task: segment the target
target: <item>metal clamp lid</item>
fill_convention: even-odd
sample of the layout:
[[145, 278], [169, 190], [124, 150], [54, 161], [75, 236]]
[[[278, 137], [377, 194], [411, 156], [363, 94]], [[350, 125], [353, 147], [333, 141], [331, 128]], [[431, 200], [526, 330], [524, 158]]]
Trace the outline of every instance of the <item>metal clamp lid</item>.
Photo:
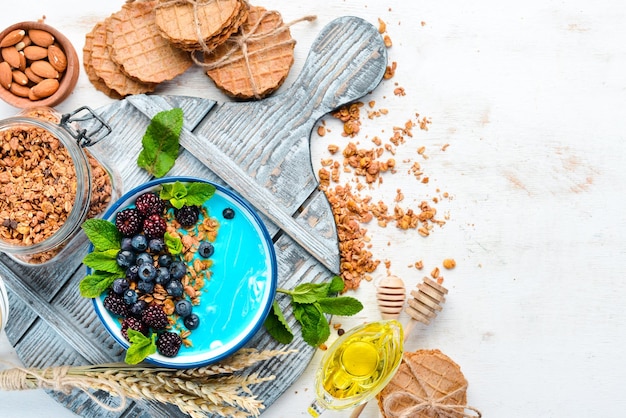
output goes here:
[[[98, 142], [107, 136], [112, 132], [112, 128], [98, 115], [93, 110], [87, 106], [83, 106], [69, 113], [63, 114], [59, 123], [77, 142], [79, 146], [84, 147], [90, 146]], [[83, 127], [88, 125], [88, 128]]]

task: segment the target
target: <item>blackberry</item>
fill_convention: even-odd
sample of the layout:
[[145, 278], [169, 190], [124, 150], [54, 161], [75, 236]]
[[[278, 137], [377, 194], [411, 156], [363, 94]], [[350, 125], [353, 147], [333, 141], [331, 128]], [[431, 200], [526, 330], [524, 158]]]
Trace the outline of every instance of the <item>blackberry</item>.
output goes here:
[[139, 213], [144, 217], [154, 214], [161, 215], [164, 213], [166, 206], [165, 202], [155, 193], [151, 192], [146, 192], [136, 198], [135, 205]]
[[159, 353], [167, 357], [174, 357], [177, 355], [182, 343], [182, 340], [179, 334], [172, 332], [165, 332], [160, 334], [156, 342], [157, 349]]
[[160, 215], [156, 214], [152, 214], [147, 217], [143, 222], [143, 227], [144, 233], [149, 239], [162, 238], [166, 231], [167, 225], [165, 220]]
[[111, 291], [105, 298], [103, 302], [104, 307], [111, 312], [116, 315], [122, 316], [124, 317], [128, 315], [128, 305], [124, 301], [122, 296], [117, 294]]
[[141, 217], [138, 211], [135, 209], [128, 208], [121, 211], [116, 214], [115, 224], [118, 230], [125, 236], [131, 236], [137, 234], [140, 230], [141, 226]]
[[138, 319], [134, 317], [126, 317], [123, 321], [121, 325], [121, 331], [126, 340], [130, 341], [127, 333], [128, 329], [132, 329], [141, 333], [147, 335], [149, 330], [146, 324], [145, 324]]
[[193, 226], [197, 223], [199, 216], [199, 206], [191, 206], [183, 205], [181, 208], [175, 211], [175, 217], [182, 227], [187, 228]]
[[164, 329], [169, 323], [167, 316], [164, 311], [163, 308], [157, 305], [151, 305], [146, 308], [142, 313], [142, 321], [147, 325], [155, 329]]

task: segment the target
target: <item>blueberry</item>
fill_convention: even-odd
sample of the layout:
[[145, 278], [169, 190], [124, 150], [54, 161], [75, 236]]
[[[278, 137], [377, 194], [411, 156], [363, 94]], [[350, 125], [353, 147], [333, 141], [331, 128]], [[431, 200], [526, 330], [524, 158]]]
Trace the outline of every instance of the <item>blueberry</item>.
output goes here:
[[144, 264], [144, 263], [148, 264], [152, 264], [153, 260], [152, 256], [149, 253], [143, 252], [139, 254], [138, 254], [135, 261], [135, 264], [140, 265]]
[[136, 302], [129, 307], [129, 313], [134, 316], [137, 317], [141, 317], [141, 315], [143, 311], [148, 305], [145, 301], [141, 300], [137, 300]]
[[166, 246], [164, 240], [161, 238], [154, 238], [149, 241], [148, 246], [148, 247], [151, 252], [156, 254], [164, 252], [166, 250]]
[[192, 309], [192, 305], [190, 301], [186, 299], [182, 299], [178, 301], [177, 301], [175, 305], [175, 313], [184, 318], [191, 314]]
[[145, 280], [140, 280], [137, 284], [137, 289], [142, 292], [148, 294], [153, 292], [154, 288], [154, 282], [144, 281]]
[[170, 273], [168, 268], [166, 267], [159, 267], [158, 269], [157, 267], [157, 272], [156, 276], [154, 280], [156, 284], [166, 285], [170, 280]]
[[222, 215], [225, 219], [233, 219], [235, 215], [235, 212], [232, 208], [228, 207], [223, 210]]
[[173, 261], [169, 267], [169, 270], [171, 279], [175, 280], [179, 280], [183, 278], [187, 271], [186, 265], [183, 262], [179, 261]]
[[123, 250], [119, 251], [116, 257], [116, 261], [119, 266], [125, 268], [135, 263], [135, 255], [130, 251], [126, 250]]
[[121, 241], [121, 250], [130, 251], [134, 250], [133, 249], [131, 243], [131, 238], [129, 237], [123, 237]]
[[206, 241], [202, 241], [199, 246], [198, 249], [198, 253], [201, 257], [206, 258], [210, 257], [213, 255], [214, 251], [214, 247], [210, 242]]
[[158, 262], [159, 266], [165, 267], [169, 267], [171, 264], [173, 260], [171, 255], [167, 254], [163, 254], [158, 257]]
[[123, 297], [124, 301], [127, 305], [131, 305], [137, 302], [138, 298], [138, 296], [135, 290], [131, 289], [128, 289], [124, 292]]
[[186, 328], [190, 330], [193, 330], [199, 327], [199, 317], [195, 314], [192, 313], [183, 319], [183, 322]]
[[130, 281], [134, 281], [138, 280], [138, 276], [139, 266], [135, 264], [130, 266], [126, 269], [126, 278]]
[[183, 287], [182, 283], [178, 280], [171, 280], [166, 286], [166, 290], [168, 294], [174, 297], [181, 297], [183, 294]]
[[148, 247], [148, 243], [147, 238], [143, 235], [140, 234], [133, 236], [131, 240], [131, 245], [135, 252], [141, 252], [145, 251]]
[[113, 292], [117, 293], [118, 294], [123, 294], [128, 288], [129, 290], [129, 281], [125, 278], [118, 278], [113, 281], [112, 288]]
[[157, 274], [157, 271], [155, 267], [150, 263], [144, 263], [139, 266], [139, 268], [138, 275], [140, 280], [146, 281], [149, 282], [153, 282]]

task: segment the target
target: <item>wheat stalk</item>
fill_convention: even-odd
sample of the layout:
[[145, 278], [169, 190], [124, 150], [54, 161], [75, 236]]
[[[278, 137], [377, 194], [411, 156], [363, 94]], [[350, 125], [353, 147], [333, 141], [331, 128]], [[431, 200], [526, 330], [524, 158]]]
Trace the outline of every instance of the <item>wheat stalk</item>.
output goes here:
[[[59, 366], [42, 369], [27, 369], [18, 367], [0, 371], [0, 390], [22, 390], [42, 388], [68, 392], [74, 389], [81, 389], [95, 402], [107, 410], [122, 411], [125, 407], [127, 399], [151, 400], [175, 405], [183, 412], [194, 418], [204, 417], [208, 414], [215, 414], [225, 417], [238, 417], [259, 416], [264, 405], [253, 393], [249, 386], [273, 380], [274, 376], [261, 377], [256, 373], [248, 375], [236, 375], [232, 374], [257, 363], [279, 356], [290, 354], [295, 351], [243, 349], [222, 363], [204, 367], [182, 370], [144, 365], [130, 365], [123, 363], [81, 366]], [[103, 390], [121, 399], [120, 405], [116, 407], [108, 406], [91, 394], [95, 390]]]

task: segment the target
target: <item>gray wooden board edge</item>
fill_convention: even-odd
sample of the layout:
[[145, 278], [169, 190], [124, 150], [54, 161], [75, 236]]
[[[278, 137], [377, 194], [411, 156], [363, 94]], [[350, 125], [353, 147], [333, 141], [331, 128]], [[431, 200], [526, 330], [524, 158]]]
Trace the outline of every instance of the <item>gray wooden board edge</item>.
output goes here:
[[[344, 17], [335, 20], [324, 28], [312, 47], [304, 68], [296, 82], [283, 93], [257, 102], [227, 103], [212, 109], [214, 102], [204, 100], [205, 108], [195, 112], [185, 125], [186, 131], [181, 141], [184, 150], [172, 174], [193, 174], [227, 183], [248, 200], [261, 212], [269, 228], [279, 234], [275, 246], [279, 255], [279, 278], [281, 286], [292, 287], [301, 282], [327, 280], [332, 271], [338, 271], [337, 239], [331, 211], [323, 195], [318, 191], [310, 157], [308, 140], [313, 126], [321, 116], [343, 104], [358, 99], [375, 88], [382, 78], [386, 65], [386, 51], [379, 34], [371, 24], [354, 17]], [[99, 324], [84, 336], [86, 322], [92, 327], [96, 317], [76, 319], [74, 314], [94, 311], [74, 305], [91, 302], [84, 300], [77, 301], [67, 295], [76, 289], [77, 280], [80, 276], [80, 260], [64, 260], [59, 262], [66, 274], [63, 289], [56, 289], [48, 284], [41, 295], [39, 285], [45, 282], [37, 272], [50, 271], [51, 267], [36, 268], [22, 267], [3, 255], [0, 259], [0, 272], [7, 278], [8, 286], [21, 300], [22, 309], [35, 312], [40, 318], [24, 315], [32, 320], [30, 330], [14, 329], [10, 320], [7, 333], [25, 364], [56, 364], [57, 356], [42, 343], [46, 335], [33, 338], [29, 331], [45, 329], [54, 334], [50, 338], [63, 341], [75, 362], [100, 362], [113, 356], [99, 351], [102, 341], [110, 338]], [[128, 116], [130, 101], [146, 115], [134, 124], [118, 119], [115, 132], [119, 142], [113, 148], [106, 140], [93, 147], [93, 152], [114, 161], [126, 190], [149, 179], [127, 156], [138, 155], [123, 147], [125, 139], [141, 137], [153, 110], [171, 108], [181, 103], [189, 109], [192, 98], [141, 96], [118, 102], [120, 107], [101, 110], [121, 118]], [[262, 348], [298, 348], [299, 354], [261, 364], [247, 372], [279, 375], [280, 379], [257, 386], [255, 391], [268, 406], [300, 376], [315, 351], [297, 337], [289, 347], [279, 345], [262, 330], [247, 345]], [[54, 396], [71, 410], [89, 417], [94, 416], [93, 409], [79, 406], [89, 400], [81, 393], [68, 397]], [[130, 405], [129, 416], [140, 416], [144, 408], [152, 416], [170, 416], [172, 411], [158, 405]], [[299, 330], [286, 298], [279, 298], [279, 303], [287, 312], [287, 318], [299, 337]], [[212, 160], [207, 147], [221, 157]], [[75, 321], [67, 329], [64, 323]], [[96, 337], [92, 344], [87, 337]]]

